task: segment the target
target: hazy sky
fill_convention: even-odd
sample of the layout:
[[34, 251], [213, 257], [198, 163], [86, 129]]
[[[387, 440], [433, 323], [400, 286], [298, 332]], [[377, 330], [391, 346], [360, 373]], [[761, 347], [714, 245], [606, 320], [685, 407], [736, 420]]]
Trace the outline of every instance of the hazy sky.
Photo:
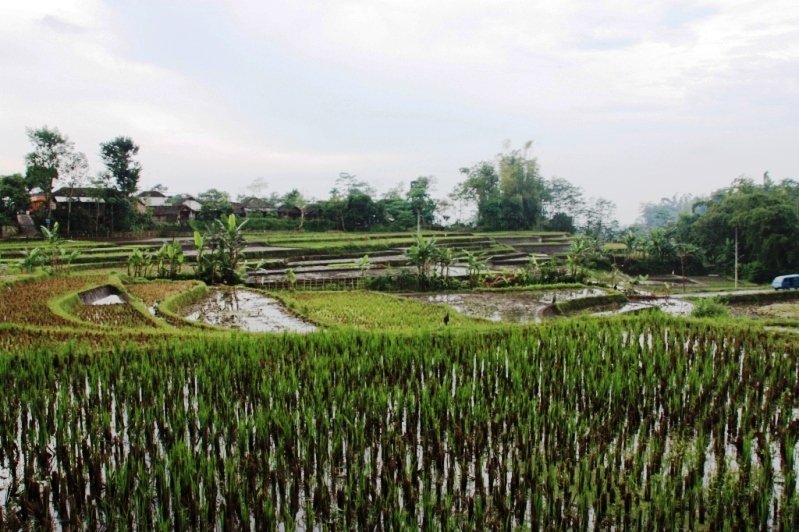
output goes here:
[[352, 173], [383, 191], [421, 175], [436, 176], [436, 196], [445, 196], [461, 178], [458, 169], [495, 156], [509, 139], [515, 148], [530, 140], [545, 177], [560, 176], [582, 187], [587, 195], [613, 199], [622, 223], [636, 219], [640, 203], [679, 193], [703, 194], [724, 186], [743, 173], [757, 179], [768, 169], [773, 179], [799, 178], [799, 6], [798, 0], [716, 1], [560, 0], [556, 1], [448, 0], [232, 0], [38, 1], [4, 0], [0, 9], [0, 174], [24, 171], [24, 154], [30, 150], [25, 127], [56, 126], [89, 156], [93, 172], [99, 171], [98, 144], [119, 135], [130, 135], [141, 147], [142, 189], [162, 182], [173, 192], [198, 192], [214, 187], [238, 194], [258, 177], [270, 184], [264, 192], [285, 192], [295, 187], [311, 197], [325, 198], [340, 171]]

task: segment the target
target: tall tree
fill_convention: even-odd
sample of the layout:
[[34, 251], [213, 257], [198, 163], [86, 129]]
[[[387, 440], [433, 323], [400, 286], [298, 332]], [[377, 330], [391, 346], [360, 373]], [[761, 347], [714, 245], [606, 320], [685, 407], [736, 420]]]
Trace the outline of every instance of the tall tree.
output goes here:
[[14, 174], [0, 177], [0, 224], [13, 222], [18, 212], [27, 209], [30, 198], [27, 191], [25, 180], [21, 174]]
[[604, 198], [591, 198], [587, 203], [584, 212], [584, 225], [583, 230], [597, 240], [603, 242], [611, 239], [614, 231], [617, 227], [618, 223], [614, 217], [616, 205], [611, 201]]
[[575, 222], [583, 213], [585, 204], [582, 190], [565, 179], [557, 177], [553, 177], [545, 182], [544, 207], [544, 213], [548, 220], [547, 225], [551, 230], [574, 232]]
[[455, 200], [474, 202], [477, 208], [477, 225], [486, 229], [529, 229], [539, 226], [542, 221], [546, 189], [536, 159], [527, 155], [532, 143], [528, 141], [522, 150], [511, 150], [498, 154], [495, 164], [483, 161], [469, 168], [462, 168], [461, 171], [467, 178], [457, 186], [455, 193]]
[[728, 241], [738, 233], [739, 241], [739, 250], [744, 276], [756, 282], [763, 282], [781, 273], [788, 273], [799, 266], [799, 252], [795, 246], [799, 238], [799, 216], [795, 183], [787, 180], [777, 185], [767, 183], [761, 186], [748, 179], [739, 178], [728, 188], [716, 192], [704, 203], [705, 211], [695, 218], [690, 228], [690, 240], [702, 250], [705, 256], [716, 258], [717, 262], [730, 263], [732, 250]]
[[127, 198], [133, 195], [137, 188], [141, 172], [141, 165], [132, 158], [138, 154], [139, 148], [129, 137], [119, 136], [111, 141], [100, 144], [100, 155], [107, 169], [106, 172], [115, 183], [118, 190]]
[[26, 155], [26, 181], [29, 188], [39, 188], [46, 194], [48, 205], [48, 218], [52, 218], [52, 195], [54, 183], [62, 178], [68, 180], [73, 176], [79, 174], [85, 174], [88, 168], [88, 164], [83, 153], [75, 151], [74, 144], [56, 128], [49, 128], [45, 126], [38, 129], [28, 129], [27, 134], [30, 141], [33, 145], [33, 151]]
[[661, 226], [675, 222], [681, 213], [690, 213], [692, 208], [699, 200], [690, 194], [677, 195], [676, 194], [671, 197], [664, 197], [657, 203], [652, 202], [641, 204], [641, 215], [640, 219], [643, 227], [648, 229]]
[[483, 228], [490, 229], [498, 227], [500, 198], [499, 185], [499, 177], [493, 164], [482, 160], [471, 167], [459, 169], [461, 173], [466, 176], [465, 180], [458, 185], [454, 193], [456, 199], [461, 202], [475, 204], [477, 211], [476, 225]]
[[525, 145], [523, 150], [514, 150], [498, 155], [498, 172], [500, 180], [499, 185], [502, 198], [502, 208], [501, 215], [504, 228], [509, 229], [531, 229], [537, 227], [541, 220], [543, 209], [543, 202], [545, 191], [544, 182], [536, 159], [528, 157], [528, 151], [532, 144], [530, 140]]
[[233, 213], [233, 207], [230, 201], [229, 193], [212, 188], [197, 195], [197, 200], [202, 205], [199, 215], [202, 220], [214, 220], [222, 216], [227, 216]]
[[410, 182], [410, 187], [408, 193], [408, 200], [411, 204], [416, 217], [417, 232], [421, 230], [421, 226], [423, 222], [428, 225], [433, 223], [434, 216], [436, 205], [430, 195], [430, 189], [432, 182], [432, 178], [422, 176]]
[[303, 229], [306, 210], [309, 203], [299, 190], [294, 189], [283, 197], [283, 202], [285, 206], [292, 207], [298, 209], [300, 213], [300, 223], [297, 229], [299, 230]]

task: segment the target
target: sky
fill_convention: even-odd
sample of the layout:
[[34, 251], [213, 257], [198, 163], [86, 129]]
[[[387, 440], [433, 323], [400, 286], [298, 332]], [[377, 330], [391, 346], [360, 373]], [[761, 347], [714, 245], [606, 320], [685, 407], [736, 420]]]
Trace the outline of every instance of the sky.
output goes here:
[[326, 198], [340, 172], [352, 173], [382, 192], [421, 176], [435, 177], [434, 197], [445, 197], [463, 177], [459, 170], [530, 141], [544, 177], [561, 177], [581, 187], [587, 197], [604, 197], [617, 203], [616, 217], [626, 225], [640, 214], [640, 204], [676, 194], [707, 194], [743, 175], [759, 180], [766, 170], [774, 180], [799, 177], [799, 3], [795, 0], [722, 1], [558, 0], [292, 0], [182, 0], [35, 0], [2, 2], [0, 12], [0, 174], [24, 172], [24, 156], [31, 148], [25, 128], [56, 127], [88, 155], [94, 175], [102, 169], [98, 144], [124, 134], [140, 145], [141, 190], [162, 183], [173, 193], [222, 189], [236, 197], [258, 180], [268, 185], [260, 193], [284, 193], [296, 188], [311, 198]]

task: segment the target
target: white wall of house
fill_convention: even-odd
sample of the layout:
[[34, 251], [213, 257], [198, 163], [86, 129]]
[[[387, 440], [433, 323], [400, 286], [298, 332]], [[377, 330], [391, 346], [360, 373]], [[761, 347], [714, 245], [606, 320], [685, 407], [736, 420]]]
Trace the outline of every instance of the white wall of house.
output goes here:
[[166, 205], [168, 198], [164, 197], [145, 196], [138, 198], [143, 202], [145, 206], [150, 207], [162, 206]]

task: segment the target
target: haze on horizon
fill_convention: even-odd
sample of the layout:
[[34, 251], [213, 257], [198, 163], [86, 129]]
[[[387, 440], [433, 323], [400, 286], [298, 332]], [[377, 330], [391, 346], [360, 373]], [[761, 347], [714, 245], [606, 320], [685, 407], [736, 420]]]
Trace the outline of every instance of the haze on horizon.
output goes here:
[[98, 144], [124, 134], [141, 145], [142, 190], [161, 182], [173, 192], [196, 193], [214, 187], [236, 194], [260, 177], [270, 185], [265, 194], [297, 188], [310, 197], [325, 198], [340, 172], [350, 172], [383, 191], [425, 174], [436, 178], [435, 196], [444, 197], [462, 177], [458, 169], [495, 156], [507, 138], [518, 149], [529, 139], [545, 177], [559, 176], [583, 188], [586, 197], [601, 196], [616, 202], [619, 221], [630, 224], [638, 216], [640, 203], [679, 193], [706, 194], [743, 175], [758, 179], [767, 169], [773, 179], [799, 178], [799, 4], [793, 0], [641, 2], [622, 0], [599, 4], [589, 1], [387, 0], [275, 1], [51, 0], [5, 3], [0, 9], [0, 110], [0, 174], [24, 172], [24, 156], [30, 149], [25, 129], [55, 125], [89, 156], [93, 173], [99, 171]]

